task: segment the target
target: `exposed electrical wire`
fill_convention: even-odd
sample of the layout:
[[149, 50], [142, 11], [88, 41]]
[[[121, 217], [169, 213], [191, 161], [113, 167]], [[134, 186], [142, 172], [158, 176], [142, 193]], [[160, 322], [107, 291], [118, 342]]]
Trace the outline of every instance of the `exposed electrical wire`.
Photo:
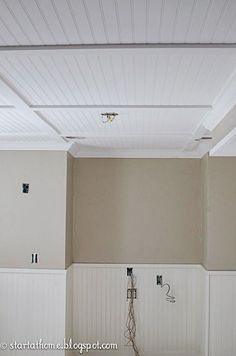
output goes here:
[[165, 283], [161, 285], [161, 288], [166, 287], [167, 287], [166, 296], [166, 301], [171, 302], [169, 303], [174, 303], [176, 302], [175, 297], [170, 294], [171, 287], [170, 287], [169, 283]]
[[118, 113], [114, 112], [111, 113], [107, 112], [105, 113], [101, 113], [102, 118], [102, 122], [105, 123], [112, 123], [114, 120], [118, 115]]
[[[134, 353], [135, 356], [140, 356], [140, 355], [136, 342], [136, 324], [135, 313], [134, 304], [135, 294], [131, 294], [131, 297], [127, 300], [129, 301], [128, 308], [128, 312], [126, 324], [126, 328], [125, 335], [126, 339], [128, 339], [127, 345], [131, 345], [133, 349]], [[135, 290], [136, 283], [136, 279], [132, 272], [128, 277], [128, 289], [133, 290]]]

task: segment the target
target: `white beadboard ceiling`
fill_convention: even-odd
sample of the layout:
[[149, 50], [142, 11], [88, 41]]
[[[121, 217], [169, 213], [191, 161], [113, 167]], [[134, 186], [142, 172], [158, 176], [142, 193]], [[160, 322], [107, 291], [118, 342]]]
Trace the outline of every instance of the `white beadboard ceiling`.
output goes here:
[[[200, 157], [212, 148], [210, 142], [196, 142], [195, 139], [205, 135], [210, 136], [215, 127], [236, 104], [236, 0], [42, 0], [0, 0], [0, 149], [33, 149], [69, 149], [73, 141], [73, 152], [76, 156], [167, 157]], [[115, 112], [119, 114], [113, 123], [102, 124], [101, 112]], [[76, 137], [69, 140], [66, 136]]]
[[76, 44], [119, 43], [236, 43], [236, 4], [235, 0], [0, 0], [0, 42], [1, 46], [34, 45]]

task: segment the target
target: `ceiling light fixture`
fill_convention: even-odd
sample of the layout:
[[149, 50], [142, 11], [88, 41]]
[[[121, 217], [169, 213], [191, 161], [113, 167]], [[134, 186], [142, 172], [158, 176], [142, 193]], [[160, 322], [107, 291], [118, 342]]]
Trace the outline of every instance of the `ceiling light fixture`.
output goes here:
[[118, 113], [112, 112], [114, 113], [105, 112], [107, 113], [101, 113], [102, 118], [102, 122], [105, 123], [112, 123], [116, 117], [117, 115], [118, 117]]

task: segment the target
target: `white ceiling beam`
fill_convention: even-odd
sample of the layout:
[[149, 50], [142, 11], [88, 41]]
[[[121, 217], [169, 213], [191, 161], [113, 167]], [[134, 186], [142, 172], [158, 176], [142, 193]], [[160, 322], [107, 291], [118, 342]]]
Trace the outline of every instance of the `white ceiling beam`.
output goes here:
[[7, 110], [11, 109], [9, 110], [15, 110], [13, 109], [17, 110], [16, 109], [14, 106], [10, 105], [2, 105], [1, 107], [0, 105], [0, 110], [4, 110], [2, 111]]
[[222, 43], [214, 44], [164, 44], [157, 44], [153, 43], [149, 44], [131, 44], [102, 44], [80, 45], [57, 45], [35, 46], [0, 46], [0, 56], [11, 55], [17, 56], [32, 55], [65, 55], [71, 55], [71, 53], [76, 54], [94, 54], [95, 50], [97, 54], [114, 54], [118, 51], [122, 51], [122, 53], [133, 53], [135, 54], [154, 53], [170, 55], [173, 54], [191, 54], [195, 55], [199, 54], [210, 55], [224, 54], [229, 55], [236, 55], [236, 44], [226, 44]]
[[30, 107], [22, 97], [1, 77], [0, 78], [0, 92], [9, 102], [13, 104], [15, 109], [20, 113], [28, 118], [32, 119], [32, 123], [33, 121], [43, 132], [48, 133], [49, 133], [55, 136], [60, 137], [58, 134], [59, 132], [55, 130], [55, 128], [47, 122], [30, 108]]
[[30, 108], [35, 111], [40, 111], [61, 110], [68, 110], [89, 109], [206, 109], [211, 110], [213, 106], [209, 105], [124, 105], [110, 104], [108, 105], [31, 105]]
[[[235, 138], [236, 134], [236, 128], [235, 128], [230, 132], [217, 143], [210, 151], [210, 156], [214, 156], [217, 155], [218, 152], [234, 138]], [[233, 155], [236, 155], [236, 153], [235, 151]]]
[[[184, 137], [192, 139], [194, 139], [194, 138], [191, 133], [181, 132], [177, 133], [171, 132], [162, 132], [164, 133], [156, 132], [146, 133], [134, 132], [130, 133], [108, 132], [72, 132], [61, 135], [61, 137], [77, 137], [82, 139], [85, 138], [137, 138], [148, 137], [152, 138], [159, 137], [168, 137], [172, 136], [177, 137]], [[109, 126], [109, 123], [106, 125]]]
[[215, 128], [212, 132], [213, 141], [212, 144], [212, 149], [210, 150], [210, 154], [212, 155], [216, 155], [219, 150], [225, 145], [230, 142], [231, 139], [235, 136], [236, 132], [236, 105], [224, 118]]
[[201, 159], [212, 147], [212, 140], [201, 140], [201, 137], [208, 136], [212, 136], [211, 134], [201, 123], [193, 132], [189, 139], [183, 147], [181, 152], [188, 152], [189, 148], [195, 149]]
[[211, 131], [222, 121], [229, 111], [233, 108], [236, 103], [236, 99], [235, 95], [236, 91], [236, 69], [230, 76], [219, 94], [216, 98], [213, 104], [213, 109], [210, 113], [206, 114], [205, 120], [204, 120], [203, 124], [205, 128]]
[[[38, 111], [65, 110], [69, 110], [90, 109], [148, 109], [146, 110], [153, 109], [202, 109], [213, 110], [212, 105], [199, 104], [195, 105], [124, 105], [111, 104], [107, 105], [29, 105], [28, 107], [32, 110], [36, 112]], [[0, 111], [9, 110], [18, 110], [12, 105], [0, 105]]]
[[186, 48], [191, 49], [236, 49], [236, 43], [114, 43], [110, 44], [83, 44], [69, 45], [71, 44], [63, 45], [42, 45], [4, 46], [0, 46], [0, 52], [7, 52], [30, 51], [34, 50], [39, 51], [68, 50], [84, 50], [91, 49], [95, 50], [100, 49], [146, 49], [170, 49], [168, 48], [184, 49]]

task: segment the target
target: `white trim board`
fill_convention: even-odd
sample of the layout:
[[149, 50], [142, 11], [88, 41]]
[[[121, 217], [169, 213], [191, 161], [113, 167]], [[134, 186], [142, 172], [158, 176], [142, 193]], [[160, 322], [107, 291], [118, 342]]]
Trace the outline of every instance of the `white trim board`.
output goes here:
[[186, 152], [179, 150], [136, 150], [109, 150], [93, 149], [95, 150], [88, 149], [78, 148], [76, 152], [72, 155], [76, 158], [200, 158], [204, 155], [197, 151], [191, 152]]
[[60, 275], [66, 275], [66, 274], [68, 270], [60, 269], [39, 269], [33, 268], [35, 269], [17, 268], [0, 268], [0, 274], [8, 273], [11, 274], [40, 274], [55, 275], [53, 274]]

